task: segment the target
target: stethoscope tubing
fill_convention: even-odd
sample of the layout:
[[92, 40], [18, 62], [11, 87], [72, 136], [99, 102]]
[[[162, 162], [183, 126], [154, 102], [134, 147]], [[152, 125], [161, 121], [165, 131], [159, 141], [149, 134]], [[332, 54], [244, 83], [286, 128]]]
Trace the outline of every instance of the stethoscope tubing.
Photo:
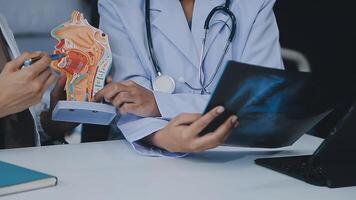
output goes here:
[[162, 74], [162, 72], [160, 66], [159, 66], [157, 58], [155, 54], [153, 42], [152, 37], [151, 25], [150, 8], [150, 0], [146, 0], [145, 7], [145, 15], [146, 31], [148, 44], [150, 57], [157, 76], [161, 76]]
[[[223, 6], [218, 6], [213, 9], [208, 15], [206, 19], [204, 24], [205, 34], [203, 41], [200, 58], [199, 67], [199, 81], [202, 88], [197, 88], [190, 85], [190, 84], [183, 80], [183, 81], [191, 90], [201, 91], [201, 93], [205, 93], [210, 94], [210, 91], [207, 90], [213, 82], [219, 71], [221, 67], [223, 61], [235, 36], [236, 32], [237, 23], [236, 16], [230, 11], [231, 0], [227, 0]], [[222, 12], [229, 16], [232, 24], [230, 34], [228, 38], [222, 55], [219, 60], [217, 68], [212, 76], [206, 84], [205, 77], [203, 77], [204, 71], [204, 58], [205, 45], [208, 32], [210, 27], [210, 23], [212, 19], [218, 12]], [[155, 54], [153, 42], [152, 37], [151, 27], [150, 6], [150, 0], [146, 0], [145, 5], [145, 14], [146, 32], [149, 52], [152, 63], [157, 77], [161, 76], [162, 72]]]

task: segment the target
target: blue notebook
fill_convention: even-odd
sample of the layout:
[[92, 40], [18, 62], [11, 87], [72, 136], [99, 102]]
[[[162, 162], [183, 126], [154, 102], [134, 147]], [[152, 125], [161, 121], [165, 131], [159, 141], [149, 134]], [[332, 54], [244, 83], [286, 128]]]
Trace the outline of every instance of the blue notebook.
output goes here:
[[0, 161], [0, 196], [26, 191], [38, 189], [57, 185], [57, 178], [53, 176], [32, 170], [18, 166], [8, 163]]

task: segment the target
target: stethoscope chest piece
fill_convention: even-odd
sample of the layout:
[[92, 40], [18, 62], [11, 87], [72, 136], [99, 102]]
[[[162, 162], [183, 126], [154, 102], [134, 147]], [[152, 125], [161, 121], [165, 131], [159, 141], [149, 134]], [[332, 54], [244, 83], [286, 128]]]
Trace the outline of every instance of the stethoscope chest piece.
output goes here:
[[[181, 82], [184, 82], [187, 86], [193, 90], [196, 90], [209, 93], [207, 89], [213, 81], [217, 74], [226, 54], [227, 54], [231, 43], [234, 38], [236, 31], [236, 19], [235, 15], [231, 12], [229, 8], [230, 8], [231, 0], [226, 0], [225, 5], [215, 7], [208, 15], [205, 21], [204, 26], [205, 32], [205, 36], [203, 42], [201, 53], [202, 52], [199, 70], [199, 76], [201, 87], [201, 89], [190, 86], [187, 82], [178, 80]], [[230, 35], [225, 46], [224, 51], [220, 59], [215, 72], [207, 83], [206, 85], [204, 80], [202, 80], [201, 72], [203, 74], [203, 65], [204, 61], [203, 56], [205, 44], [211, 20], [213, 16], [219, 12], [226, 13], [231, 19], [232, 26], [231, 30]], [[145, 0], [145, 21], [147, 38], [148, 48], [153, 67], [156, 73], [157, 77], [152, 83], [154, 91], [164, 92], [172, 94], [175, 90], [176, 85], [175, 80], [171, 77], [167, 75], [163, 75], [156, 56], [153, 43], [151, 29], [150, 6], [150, 0]]]
[[161, 75], [157, 76], [153, 83], [153, 87], [154, 91], [163, 92], [171, 94], [174, 92], [176, 86], [175, 82], [173, 78], [167, 75]]

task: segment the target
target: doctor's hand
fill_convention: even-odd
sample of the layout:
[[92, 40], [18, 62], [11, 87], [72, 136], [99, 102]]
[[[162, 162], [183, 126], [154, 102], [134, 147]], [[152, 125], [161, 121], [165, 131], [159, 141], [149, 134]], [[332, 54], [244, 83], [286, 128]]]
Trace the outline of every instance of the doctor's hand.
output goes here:
[[203, 116], [199, 114], [182, 114], [173, 119], [166, 127], [152, 135], [144, 139], [144, 141], [149, 143], [160, 148], [173, 152], [189, 153], [190, 152], [200, 152], [217, 147], [222, 144], [226, 140], [230, 133], [232, 129], [238, 125], [238, 120], [237, 116], [232, 116], [225, 121], [220, 127], [213, 132], [207, 134], [203, 136], [199, 136], [199, 133], [213, 121], [217, 117], [224, 112], [224, 108], [220, 106], [215, 108], [208, 113]]
[[[44, 93], [51, 84], [55, 82], [56, 78], [51, 72], [49, 65], [51, 60], [48, 54], [40, 52], [35, 52], [33, 53], [25, 53], [20, 56], [12, 61], [6, 64], [2, 71], [0, 75], [0, 86], [1, 90], [0, 101], [0, 117], [2, 117], [22, 111], [40, 102]], [[35, 57], [40, 57], [40, 60], [39, 60], [30, 66], [22, 69], [23, 64], [26, 59]]]
[[103, 99], [108, 102], [117, 107], [121, 114], [132, 114], [143, 117], [160, 117], [161, 115], [159, 110], [153, 93], [149, 90], [141, 86], [133, 81], [125, 81], [120, 83], [116, 82], [112, 82], [107, 85], [95, 95], [94, 100], [98, 102]]

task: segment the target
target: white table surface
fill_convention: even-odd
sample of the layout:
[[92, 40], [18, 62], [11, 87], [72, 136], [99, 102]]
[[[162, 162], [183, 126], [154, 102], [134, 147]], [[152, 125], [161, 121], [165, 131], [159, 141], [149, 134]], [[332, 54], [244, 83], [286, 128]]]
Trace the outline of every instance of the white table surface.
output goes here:
[[119, 200], [129, 200], [133, 199], [142, 200], [158, 200], [162, 199], [177, 200], [189, 199], [202, 200], [216, 199], [220, 200], [237, 199], [245, 200], [260, 199], [266, 200], [270, 199], [277, 200], [283, 199], [290, 200], [296, 199], [301, 200], [332, 199], [339, 200], [356, 199], [356, 187], [335, 189], [313, 186], [303, 182], [258, 166], [254, 164], [254, 159], [270, 156], [310, 154], [322, 141], [312, 136], [303, 136], [296, 144], [281, 151], [271, 151], [240, 148], [222, 147], [200, 154], [193, 154], [188, 157], [180, 159], [143, 157], [134, 152], [125, 141], [116, 141], [71, 145], [52, 146], [0, 151], [0, 160], [16, 164], [55, 175], [59, 178], [59, 186], [2, 197], [1, 200], [13, 199], [40, 200], [73, 199], [84, 200], [88, 199]]

